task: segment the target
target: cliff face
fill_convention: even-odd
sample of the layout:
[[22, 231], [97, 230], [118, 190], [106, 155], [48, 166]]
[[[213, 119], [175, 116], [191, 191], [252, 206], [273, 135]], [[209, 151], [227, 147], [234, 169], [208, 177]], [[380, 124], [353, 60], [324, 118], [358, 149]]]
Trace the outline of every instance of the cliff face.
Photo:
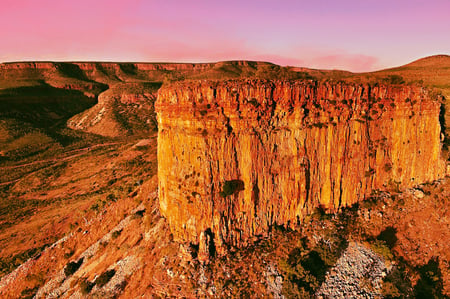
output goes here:
[[156, 106], [158, 125], [158, 166], [160, 210], [169, 222], [172, 232], [177, 239], [202, 245], [208, 239], [212, 239], [220, 250], [223, 244], [244, 245], [254, 236], [265, 235], [273, 223], [293, 227], [317, 206], [333, 211], [368, 197], [373, 191], [390, 187], [408, 187], [443, 176], [445, 172], [445, 164], [441, 157], [441, 130], [439, 120], [440, 104], [419, 87], [405, 86], [375, 86], [340, 83], [320, 83], [312, 81], [280, 82], [260, 81], [238, 81], [216, 82], [180, 83], [160, 88]]

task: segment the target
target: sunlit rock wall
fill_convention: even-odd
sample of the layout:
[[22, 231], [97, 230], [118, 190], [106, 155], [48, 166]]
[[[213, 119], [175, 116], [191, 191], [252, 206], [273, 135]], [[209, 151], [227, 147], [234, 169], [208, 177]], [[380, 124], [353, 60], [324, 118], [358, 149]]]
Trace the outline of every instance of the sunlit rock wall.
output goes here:
[[391, 187], [408, 187], [441, 177], [445, 174], [445, 164], [441, 157], [439, 112], [440, 104], [421, 87], [403, 86], [364, 85], [344, 83], [320, 83], [313, 81], [224, 81], [220, 82], [198, 81], [173, 84], [160, 89], [156, 105], [159, 132], [158, 139], [158, 165], [160, 210], [169, 221], [172, 232], [177, 239], [196, 244], [207, 237], [213, 239], [219, 249], [223, 243], [239, 246], [247, 244], [254, 236], [265, 235], [273, 223], [293, 226], [314, 209], [320, 206], [331, 211], [350, 205], [367, 197], [375, 190]]

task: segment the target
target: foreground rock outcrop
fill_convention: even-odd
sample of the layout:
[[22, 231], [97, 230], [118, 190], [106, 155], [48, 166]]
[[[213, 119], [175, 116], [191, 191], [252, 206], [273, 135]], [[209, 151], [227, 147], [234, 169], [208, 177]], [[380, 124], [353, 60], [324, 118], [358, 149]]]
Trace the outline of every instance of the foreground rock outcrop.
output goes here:
[[320, 83], [313, 81], [233, 81], [219, 82], [204, 81], [173, 84], [160, 89], [156, 105], [159, 132], [158, 139], [158, 163], [160, 210], [169, 222], [174, 236], [178, 239], [202, 246], [215, 246], [220, 249], [222, 244], [244, 245], [254, 236], [265, 235], [274, 223], [293, 227], [306, 215], [318, 207], [332, 211], [364, 199], [376, 190], [390, 188], [404, 188], [445, 175], [445, 163], [441, 157], [441, 130], [439, 120], [440, 104], [421, 87], [403, 86], [364, 85], [345, 83]]
[[154, 102], [156, 99], [156, 92], [161, 84], [143, 83], [117, 83], [99, 95], [97, 104], [91, 108], [84, 111], [74, 116], [67, 121], [67, 126], [73, 129], [80, 130], [104, 136], [115, 137], [131, 135], [137, 135], [152, 132], [156, 132], [156, 115], [154, 111]]

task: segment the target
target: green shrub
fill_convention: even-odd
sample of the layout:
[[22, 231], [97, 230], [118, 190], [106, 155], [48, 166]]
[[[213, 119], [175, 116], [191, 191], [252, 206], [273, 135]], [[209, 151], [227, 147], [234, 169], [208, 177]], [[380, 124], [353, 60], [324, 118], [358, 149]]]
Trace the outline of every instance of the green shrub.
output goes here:
[[370, 243], [370, 246], [372, 250], [381, 256], [385, 258], [385, 260], [389, 261], [393, 259], [393, 255], [389, 247], [384, 240], [375, 240], [374, 242]]

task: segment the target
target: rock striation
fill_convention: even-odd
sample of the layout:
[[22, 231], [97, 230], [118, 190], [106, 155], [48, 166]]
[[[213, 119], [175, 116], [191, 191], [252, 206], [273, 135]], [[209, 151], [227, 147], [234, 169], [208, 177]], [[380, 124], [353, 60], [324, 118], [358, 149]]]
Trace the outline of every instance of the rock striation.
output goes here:
[[245, 245], [255, 236], [266, 235], [272, 225], [279, 224], [293, 227], [316, 208], [320, 207], [332, 212], [366, 198], [376, 190], [408, 187], [445, 176], [445, 163], [441, 156], [441, 129], [439, 121], [440, 103], [431, 97], [423, 87], [372, 85], [339, 82], [239, 80], [235, 81], [201, 81], [177, 83], [160, 88], [155, 106], [158, 124], [158, 166], [160, 210], [167, 219], [176, 239], [197, 244], [214, 244], [219, 250], [225, 244], [236, 246]]

